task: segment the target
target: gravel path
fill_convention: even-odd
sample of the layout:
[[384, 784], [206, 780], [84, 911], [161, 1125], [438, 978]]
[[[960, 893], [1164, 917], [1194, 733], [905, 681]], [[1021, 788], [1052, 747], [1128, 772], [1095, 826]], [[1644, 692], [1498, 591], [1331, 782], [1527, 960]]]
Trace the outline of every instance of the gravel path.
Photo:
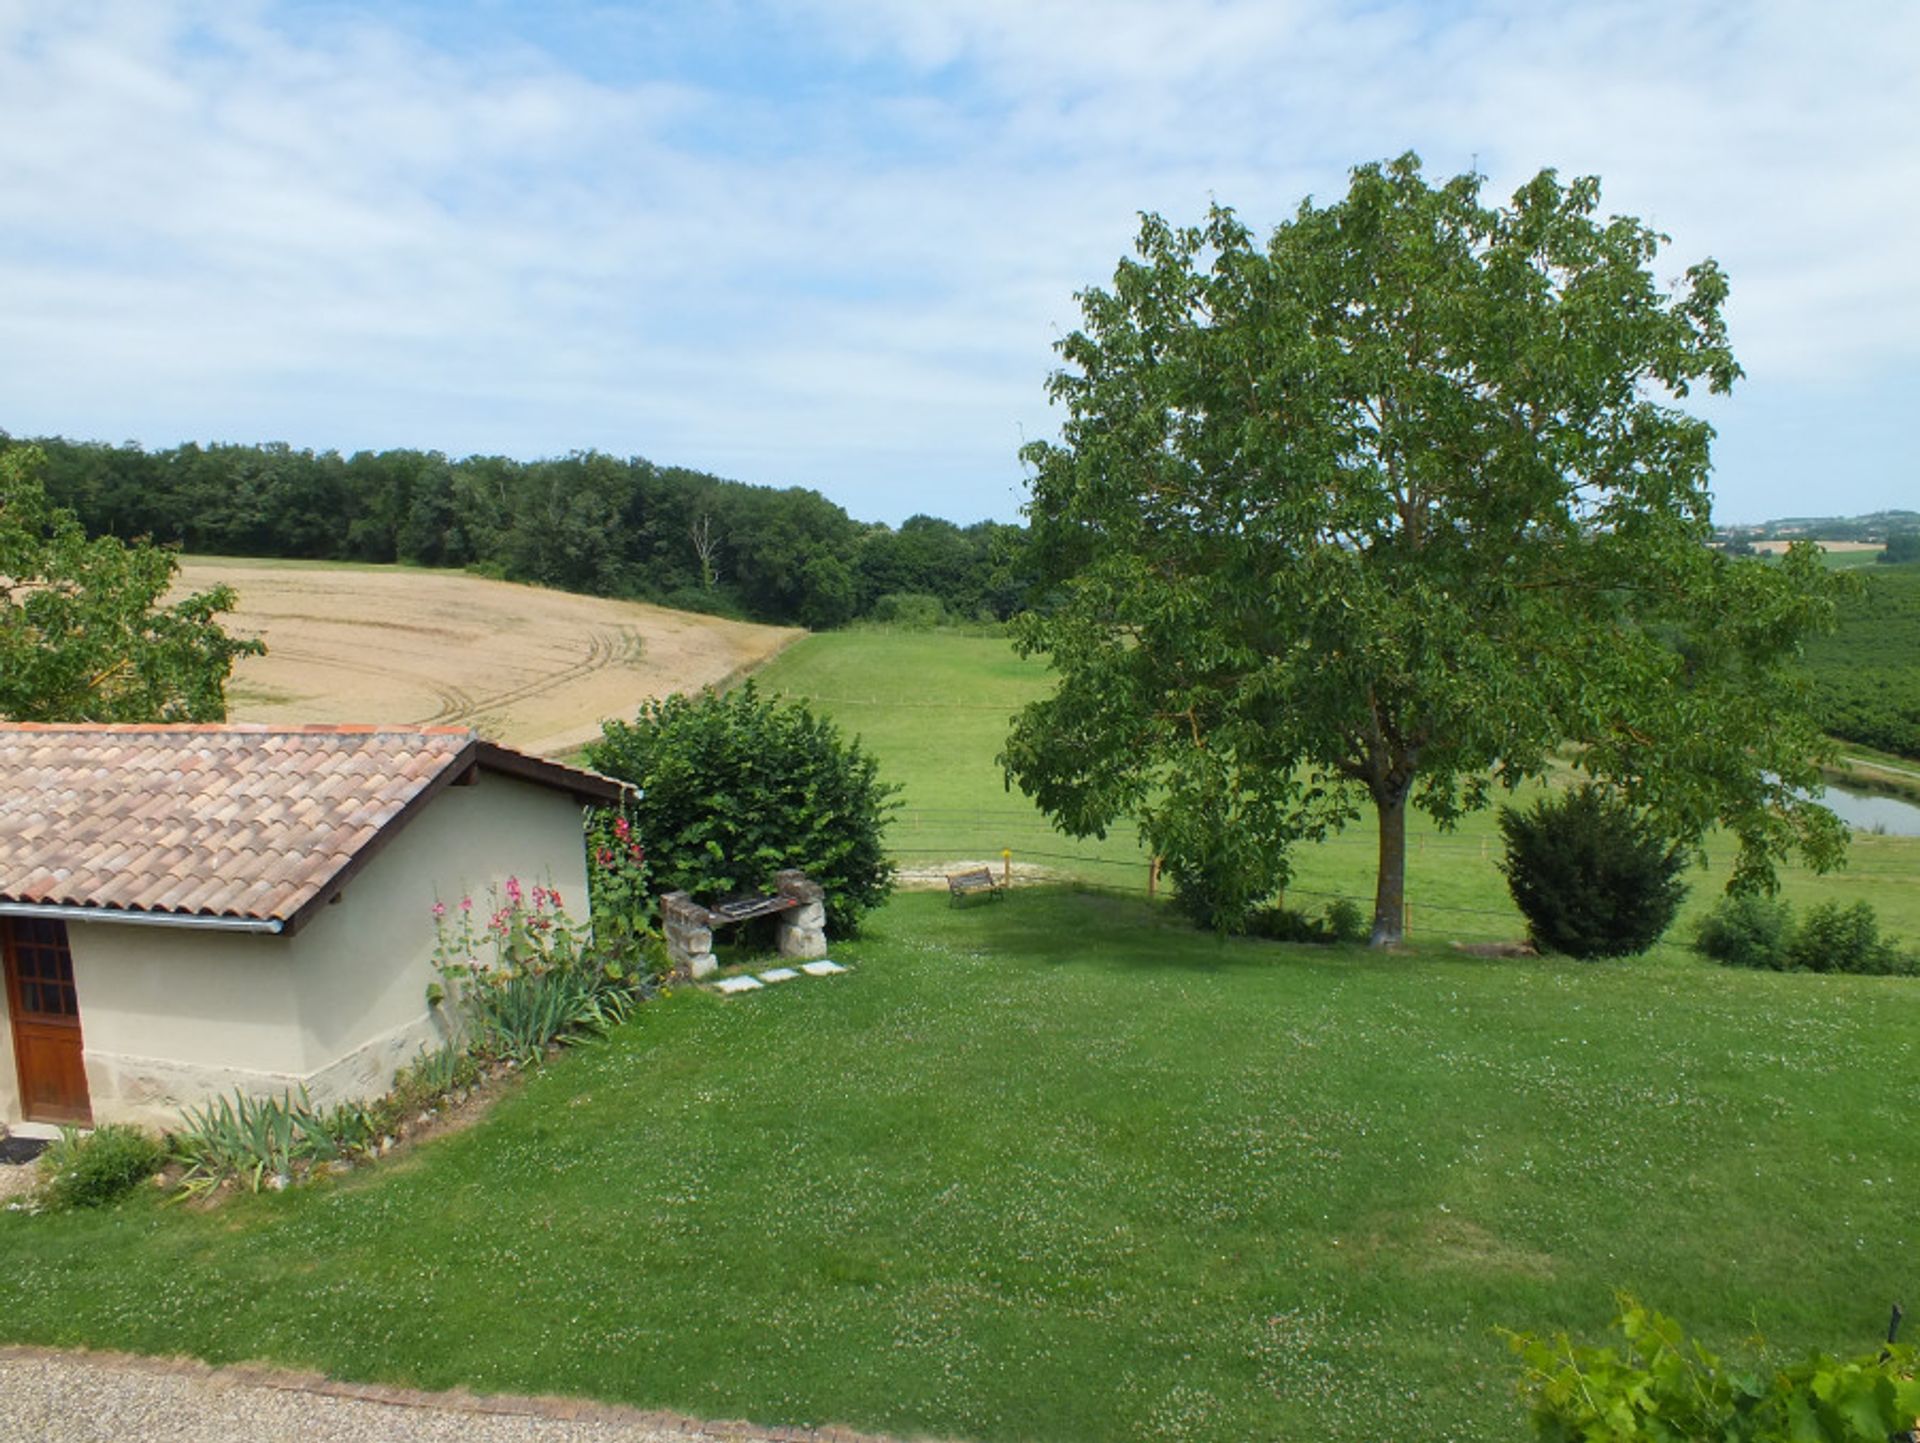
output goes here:
[[473, 1396], [337, 1383], [312, 1375], [252, 1366], [216, 1368], [197, 1362], [0, 1346], [0, 1440], [40, 1443], [253, 1443], [558, 1443], [876, 1443], [886, 1440], [841, 1429], [764, 1429], [741, 1423], [718, 1423], [564, 1399]]

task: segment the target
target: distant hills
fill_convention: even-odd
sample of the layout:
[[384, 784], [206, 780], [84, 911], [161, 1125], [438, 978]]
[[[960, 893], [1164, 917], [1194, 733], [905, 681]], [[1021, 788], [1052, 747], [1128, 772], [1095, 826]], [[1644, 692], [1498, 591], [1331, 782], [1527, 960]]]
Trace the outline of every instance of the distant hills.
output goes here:
[[1743, 538], [1750, 541], [1768, 539], [1861, 542], [1885, 542], [1889, 533], [1920, 530], [1920, 511], [1892, 509], [1851, 517], [1786, 517], [1753, 524], [1730, 524], [1716, 527], [1716, 536], [1724, 539]]

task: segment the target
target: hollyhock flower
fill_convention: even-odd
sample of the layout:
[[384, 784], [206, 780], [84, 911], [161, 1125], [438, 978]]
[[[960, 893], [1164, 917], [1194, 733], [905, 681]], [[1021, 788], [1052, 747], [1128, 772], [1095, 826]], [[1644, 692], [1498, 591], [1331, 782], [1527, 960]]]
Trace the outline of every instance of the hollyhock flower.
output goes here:
[[522, 904], [523, 892], [519, 879], [515, 876], [510, 876], [506, 881], [504, 889], [506, 897], [511, 905], [517, 907]]
[[460, 906], [460, 910], [464, 913], [470, 913], [472, 910], [472, 897], [466, 896], [461, 899]]
[[431, 909], [432, 915], [435, 919], [443, 918], [448, 910], [443, 902], [436, 900], [433, 904]]
[[604, 868], [611, 867], [615, 861], [615, 853], [611, 847], [601, 847], [597, 854], [597, 860], [600, 866]]
[[631, 827], [626, 817], [620, 817], [615, 820], [614, 828], [616, 837], [624, 842], [629, 839]]

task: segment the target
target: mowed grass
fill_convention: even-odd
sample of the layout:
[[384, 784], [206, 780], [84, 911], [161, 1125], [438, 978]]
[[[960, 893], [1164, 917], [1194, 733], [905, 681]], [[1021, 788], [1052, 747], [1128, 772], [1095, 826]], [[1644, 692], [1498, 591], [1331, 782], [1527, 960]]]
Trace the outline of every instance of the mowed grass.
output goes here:
[[611, 1398], [698, 1413], [986, 1439], [1512, 1437], [1522, 1430], [1499, 1326], [1601, 1332], [1616, 1288], [1630, 1288], [1725, 1345], [1758, 1328], [1781, 1348], [1866, 1349], [1915, 1278], [1919, 1014], [1910, 983], [1748, 974], [1661, 962], [1605, 966], [1308, 950], [1200, 937], [1140, 902], [1039, 889], [957, 911], [929, 894], [900, 898], [839, 953], [856, 971], [731, 1000], [688, 991], [646, 1008], [611, 1041], [553, 1062], [479, 1126], [360, 1179], [191, 1213], [142, 1198], [114, 1213], [0, 1220], [0, 1338], [232, 1360], [263, 1357], [348, 1378]]
[[[1005, 788], [996, 758], [1012, 716], [1051, 685], [1044, 663], [1017, 658], [1006, 640], [998, 635], [873, 629], [811, 635], [784, 652], [757, 674], [762, 687], [801, 699], [833, 719], [879, 758], [884, 776], [901, 784], [903, 807], [889, 840], [902, 866], [997, 857], [1004, 847], [1069, 879], [1144, 893], [1149, 864], [1132, 827], [1119, 824], [1105, 842], [1060, 837], [1024, 797]], [[1502, 849], [1494, 811], [1469, 816], [1452, 832], [1441, 832], [1417, 812], [1409, 820], [1408, 886], [1410, 937], [1431, 942], [1517, 940], [1525, 931], [1497, 865]], [[1920, 948], [1920, 839], [1856, 835], [1846, 869], [1820, 877], [1790, 865], [1781, 874], [1784, 895], [1800, 905], [1829, 900], [1872, 900], [1888, 929]], [[1338, 895], [1372, 906], [1377, 850], [1374, 820], [1366, 810], [1342, 835], [1296, 851], [1287, 904], [1316, 912]], [[1687, 874], [1692, 892], [1674, 935], [1683, 938], [1725, 885], [1736, 850], [1730, 840], [1715, 838], [1707, 846], [1708, 865]], [[1540, 794], [1531, 788], [1513, 799], [1524, 806]]]
[[[730, 999], [688, 990], [644, 1008], [610, 1040], [551, 1061], [475, 1127], [354, 1178], [192, 1213], [145, 1196], [98, 1215], [0, 1216], [0, 1340], [278, 1363], [411, 1386], [575, 1394], [723, 1417], [986, 1440], [1512, 1438], [1526, 1431], [1500, 1327], [1601, 1336], [1617, 1289], [1630, 1290], [1726, 1349], [1759, 1331], [1775, 1356], [1871, 1350], [1895, 1298], [1911, 1302], [1920, 1242], [1911, 1201], [1920, 1182], [1920, 982], [1734, 972], [1705, 964], [1674, 943], [1627, 963], [1471, 959], [1428, 937], [1401, 956], [1213, 939], [1140, 898], [1054, 887], [952, 909], [943, 894], [901, 895], [834, 952], [853, 972]], [[993, 713], [1039, 683], [990, 638], [858, 636], [809, 640], [778, 665], [823, 678], [865, 654], [910, 701], [947, 695], [979, 706], [921, 708], [867, 701], [862, 733], [913, 795], [961, 797], [990, 766]], [[1864, 896], [1911, 918], [1920, 844], [1865, 837], [1850, 875], [1789, 881], [1799, 898]], [[1466, 834], [1415, 859], [1465, 899], [1494, 904], [1500, 880]]]

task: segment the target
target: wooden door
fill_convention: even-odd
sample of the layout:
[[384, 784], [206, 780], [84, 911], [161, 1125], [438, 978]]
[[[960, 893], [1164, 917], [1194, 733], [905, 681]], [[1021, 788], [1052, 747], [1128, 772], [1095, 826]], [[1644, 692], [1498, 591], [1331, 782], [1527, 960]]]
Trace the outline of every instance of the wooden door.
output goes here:
[[91, 1113], [82, 1053], [82, 1039], [71, 955], [63, 921], [15, 917], [0, 919], [0, 943], [4, 944], [5, 982], [21, 1096], [22, 1117], [31, 1121], [91, 1124]]

